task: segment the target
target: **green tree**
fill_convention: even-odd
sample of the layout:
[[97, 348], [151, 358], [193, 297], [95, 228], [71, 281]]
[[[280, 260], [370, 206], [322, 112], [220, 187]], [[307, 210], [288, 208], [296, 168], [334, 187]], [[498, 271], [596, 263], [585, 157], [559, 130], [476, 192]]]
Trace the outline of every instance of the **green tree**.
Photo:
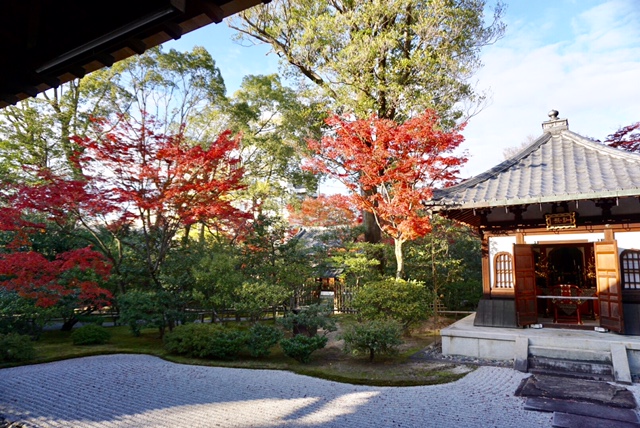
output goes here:
[[243, 245], [243, 253], [242, 257], [244, 274], [252, 281], [271, 284], [288, 290], [289, 308], [296, 308], [305, 303], [311, 298], [311, 293], [316, 289], [314, 278], [315, 271], [314, 266], [316, 257], [311, 248], [306, 247], [303, 241], [290, 230], [285, 223], [276, 218], [270, 218], [262, 216], [256, 220]]
[[433, 230], [430, 234], [409, 244], [407, 250], [407, 266], [412, 274], [412, 278], [424, 282], [433, 293], [433, 303], [437, 308], [439, 301], [452, 310], [469, 310], [475, 307], [482, 293], [482, 272], [480, 252], [480, 240], [475, 232], [468, 227], [435, 215], [432, 219]]
[[347, 0], [275, 0], [267, 4], [244, 11], [230, 25], [248, 39], [269, 43], [277, 54], [290, 66], [288, 70], [306, 78], [317, 85], [325, 96], [347, 110], [361, 117], [375, 113], [380, 118], [404, 120], [428, 108], [434, 108], [441, 116], [457, 118], [461, 113], [455, 105], [465, 102], [477, 102], [479, 97], [469, 83], [471, 76], [482, 65], [479, 59], [480, 49], [500, 38], [504, 32], [504, 24], [500, 22], [503, 6], [499, 2], [494, 8], [493, 17], [487, 26], [485, 20], [486, 0], [431, 0], [427, 1], [405, 0], [377, 0], [362, 2]]
[[342, 280], [357, 288], [364, 283], [380, 279], [379, 273], [375, 268], [381, 263], [374, 257], [383, 250], [383, 244], [372, 244], [361, 242], [356, 242], [345, 246], [344, 251], [334, 252], [331, 257], [333, 265], [344, 268], [344, 272], [341, 276]]
[[239, 291], [246, 278], [241, 268], [242, 261], [236, 245], [217, 243], [212, 244], [204, 243], [199, 243], [201, 257], [190, 267], [194, 280], [194, 287], [193, 294], [194, 298], [202, 308], [212, 311], [214, 317], [221, 319], [218, 314], [223, 310], [233, 308], [238, 299]]
[[244, 78], [240, 89], [230, 98], [227, 113], [227, 127], [233, 131], [243, 135], [241, 149], [247, 187], [241, 197], [256, 215], [280, 214], [283, 207], [296, 197], [295, 189], [302, 188], [314, 192], [318, 184], [314, 175], [301, 169], [302, 158], [307, 154], [306, 139], [319, 135], [322, 121], [318, 108], [304, 104], [299, 100], [296, 92], [282, 84], [277, 75], [249, 75]]
[[104, 115], [108, 109], [107, 104], [103, 102], [105, 95], [110, 89], [108, 84], [96, 85], [85, 79], [76, 79], [42, 93], [38, 97], [25, 99], [16, 105], [0, 110], [0, 169], [5, 180], [14, 181], [37, 181], [37, 172], [44, 168], [50, 169], [59, 174], [68, 174], [79, 178], [82, 172], [73, 161], [79, 148], [70, 138], [75, 135], [86, 135], [90, 128], [90, 117]]
[[348, 326], [340, 336], [344, 341], [344, 352], [367, 352], [369, 355], [369, 361], [373, 361], [376, 354], [394, 354], [398, 352], [397, 346], [403, 343], [401, 339], [402, 332], [402, 328], [396, 321], [390, 321], [375, 320]]
[[[241, 38], [269, 44], [282, 59], [291, 77], [298, 78], [300, 90], [309, 89], [308, 82], [315, 94], [307, 96], [329, 101], [334, 112], [354, 113], [358, 117], [367, 117], [373, 114], [382, 119], [403, 121], [429, 108], [450, 123], [464, 116], [463, 108], [474, 109], [484, 98], [473, 90], [470, 80], [481, 64], [479, 57], [481, 48], [496, 41], [504, 32], [504, 25], [500, 20], [503, 10], [502, 3], [497, 3], [489, 23], [485, 22], [486, 0], [391, 0], [356, 1], [348, 0], [275, 0], [267, 4], [244, 11], [231, 21], [231, 27], [239, 31]], [[366, 241], [376, 243], [382, 238], [372, 214], [365, 212]]]
[[[143, 122], [146, 117], [153, 117], [157, 123], [163, 124], [164, 128], [158, 131], [165, 133], [176, 133], [182, 125], [186, 135], [199, 141], [210, 141], [198, 139], [201, 118], [206, 116], [210, 109], [219, 109], [224, 105], [226, 88], [221, 74], [209, 52], [203, 47], [196, 46], [190, 52], [182, 52], [172, 49], [166, 52], [160, 47], [150, 49], [143, 54], [131, 57], [115, 64], [110, 68], [97, 71], [83, 79], [85, 85], [94, 90], [87, 94], [89, 102], [102, 102], [110, 105], [110, 110], [103, 111], [102, 118], [114, 114], [109, 120], [113, 121], [118, 117], [133, 115]], [[105, 86], [109, 91], [100, 91]]]
[[353, 302], [359, 316], [367, 320], [384, 319], [390, 319], [399, 322], [406, 331], [411, 325], [428, 317], [429, 313], [429, 302], [433, 299], [424, 283], [417, 281], [406, 281], [402, 279], [387, 278], [382, 280], [367, 283], [357, 291]]

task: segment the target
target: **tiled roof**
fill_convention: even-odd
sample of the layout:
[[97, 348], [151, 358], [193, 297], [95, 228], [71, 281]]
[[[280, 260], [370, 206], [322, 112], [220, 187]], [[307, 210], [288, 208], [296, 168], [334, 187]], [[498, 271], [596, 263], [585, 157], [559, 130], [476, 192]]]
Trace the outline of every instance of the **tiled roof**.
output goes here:
[[456, 209], [463, 209], [518, 205], [526, 204], [640, 195], [640, 154], [631, 153], [608, 147], [566, 129], [544, 134], [529, 146], [514, 156], [491, 169], [477, 176], [450, 188], [435, 191], [430, 205]]

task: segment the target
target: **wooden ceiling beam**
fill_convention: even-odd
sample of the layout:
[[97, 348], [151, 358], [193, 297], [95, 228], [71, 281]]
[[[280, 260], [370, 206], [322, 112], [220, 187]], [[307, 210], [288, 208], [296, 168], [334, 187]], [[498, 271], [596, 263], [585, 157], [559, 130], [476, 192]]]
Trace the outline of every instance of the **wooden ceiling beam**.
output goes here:
[[[4, 94], [0, 99], [1, 108], [75, 78], [80, 78], [92, 71], [112, 64], [134, 54], [139, 54], [170, 39], [180, 39], [182, 35], [214, 22], [219, 23], [226, 17], [261, 3], [268, 3], [268, 0], [137, 0], [130, 2], [123, 0], [99, 0], [92, 2], [77, 0], [64, 0], [65, 7], [61, 8], [49, 0], [0, 0], [0, 93]], [[60, 31], [61, 27], [70, 29], [69, 22], [73, 22], [73, 31]], [[108, 14], [103, 7], [109, 7]]]
[[168, 22], [163, 25], [162, 30], [169, 36], [173, 39], [176, 40], [180, 39], [183, 33], [183, 30], [181, 26], [172, 22]]
[[16, 95], [10, 94], [0, 94], [0, 100], [5, 101], [3, 102], [7, 104], [5, 105], [15, 105], [20, 100]]
[[40, 74], [35, 73], [31, 73], [32, 79], [35, 82], [42, 82], [51, 88], [54, 88], [60, 86], [61, 82], [59, 78], [51, 76]]
[[95, 55], [95, 59], [105, 67], [109, 67], [114, 64], [115, 60], [115, 59], [112, 55], [105, 53], [100, 53]]
[[77, 78], [81, 78], [85, 76], [86, 75], [86, 71], [84, 67], [79, 66], [69, 67], [69, 73], [70, 73]]
[[136, 38], [134, 38], [126, 40], [126, 45], [137, 54], [141, 55], [142, 54], [147, 50], [147, 47], [145, 43], [141, 40]]
[[[218, 6], [212, 2], [204, 0], [190, 0], [187, 7], [193, 7], [193, 11], [197, 13], [202, 13], [204, 14], [216, 24], [221, 23], [225, 15], [224, 11]], [[188, 12], [192, 12], [189, 9]]]

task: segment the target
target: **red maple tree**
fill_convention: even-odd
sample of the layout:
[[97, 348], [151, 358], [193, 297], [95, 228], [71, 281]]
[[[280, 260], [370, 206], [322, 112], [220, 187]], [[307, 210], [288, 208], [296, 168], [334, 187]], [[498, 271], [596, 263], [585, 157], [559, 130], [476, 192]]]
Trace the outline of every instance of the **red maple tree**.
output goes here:
[[99, 281], [106, 281], [110, 274], [110, 265], [100, 253], [88, 247], [60, 253], [54, 260], [49, 260], [41, 254], [34, 251], [14, 252], [0, 255], [0, 282], [5, 289], [16, 292], [22, 297], [34, 301], [36, 306], [47, 308], [57, 305], [62, 300], [71, 298], [71, 304], [73, 308], [91, 307], [92, 310], [109, 304], [112, 297], [111, 293], [99, 285]]
[[605, 140], [605, 144], [616, 148], [620, 148], [624, 150], [637, 153], [640, 152], [640, 122], [639, 122], [623, 127], [614, 133], [609, 135]]
[[[21, 187], [14, 202], [17, 207], [47, 214], [49, 219], [63, 228], [67, 222], [72, 222], [89, 232], [93, 244], [108, 257], [117, 273], [122, 262], [123, 237], [129, 229], [141, 230], [142, 239], [130, 244], [143, 254], [148, 273], [153, 281], [159, 285], [157, 276], [178, 231], [195, 223], [215, 224], [218, 230], [232, 231], [248, 216], [232, 205], [232, 192], [244, 188], [241, 181], [243, 173], [238, 152], [238, 139], [225, 132], [209, 145], [188, 144], [181, 129], [173, 136], [155, 132], [156, 122], [145, 116], [138, 123], [130, 117], [120, 117], [115, 124], [102, 120], [95, 120], [95, 134], [98, 138], [74, 137], [74, 141], [83, 151], [77, 155], [78, 170], [84, 173], [80, 179], [55, 176], [49, 170], [41, 171], [39, 184]], [[100, 230], [109, 231], [118, 245], [112, 246], [101, 238]]]
[[84, 149], [78, 161], [87, 173], [87, 182], [96, 189], [103, 199], [118, 210], [113, 226], [117, 227], [121, 224], [130, 224], [141, 229], [143, 236], [143, 249], [148, 272], [153, 280], [159, 285], [157, 274], [179, 230], [195, 223], [215, 224], [218, 230], [232, 231], [248, 216], [233, 205], [233, 193], [243, 188], [243, 171], [239, 154], [239, 138], [232, 138], [230, 131], [224, 132], [214, 141], [206, 145], [194, 144], [187, 141], [181, 128], [176, 134], [170, 135], [154, 132], [155, 122], [143, 115], [143, 120], [136, 122], [130, 118], [121, 117], [115, 126], [105, 121], [96, 121], [98, 139], [75, 138], [76, 143]]
[[[0, 254], [0, 286], [6, 290], [17, 293], [20, 297], [33, 301], [36, 307], [48, 308], [61, 305], [62, 300], [72, 313], [75, 308], [84, 308], [88, 312], [109, 304], [113, 295], [100, 285], [109, 278], [111, 265], [102, 255], [88, 247], [61, 252], [52, 260], [39, 253], [32, 250], [30, 238], [33, 234], [43, 232], [44, 225], [25, 220], [21, 209], [14, 206], [0, 208], [0, 230], [7, 233], [10, 239]], [[15, 195], [7, 194], [3, 188], [3, 200], [15, 203]], [[69, 314], [61, 313], [64, 317]]]
[[309, 167], [319, 172], [325, 173], [343, 183], [351, 192], [352, 200], [357, 207], [373, 214], [382, 231], [393, 239], [397, 264], [396, 274], [398, 278], [405, 276], [402, 249], [404, 243], [429, 233], [431, 229], [430, 221], [421, 204], [430, 198], [434, 187], [450, 185], [456, 181], [460, 166], [466, 161], [467, 157], [451, 154], [462, 142], [461, 127], [448, 131], [441, 129], [437, 114], [430, 109], [421, 115], [400, 124], [390, 120], [380, 119], [374, 116], [368, 119], [350, 120], [344, 117], [333, 116], [326, 120], [331, 131], [320, 141], [310, 141], [309, 146], [317, 155], [309, 160]]

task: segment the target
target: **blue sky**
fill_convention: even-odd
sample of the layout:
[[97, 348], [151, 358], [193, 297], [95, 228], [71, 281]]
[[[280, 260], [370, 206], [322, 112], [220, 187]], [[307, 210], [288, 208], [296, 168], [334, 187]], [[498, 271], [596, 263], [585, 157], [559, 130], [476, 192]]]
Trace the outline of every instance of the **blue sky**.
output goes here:
[[[622, 126], [640, 121], [640, 0], [507, 0], [507, 9], [504, 17], [507, 27], [505, 36], [493, 45], [483, 49], [481, 56], [484, 66], [474, 77], [477, 90], [489, 93], [489, 102], [477, 115], [471, 118], [464, 132], [465, 140], [464, 146], [471, 158], [463, 170], [463, 177], [475, 176], [504, 160], [503, 149], [520, 145], [530, 136], [541, 136], [541, 125], [550, 109], [559, 110], [561, 118], [569, 118], [569, 129], [585, 136], [602, 139]], [[166, 43], [165, 48], [188, 50], [197, 45], [204, 46], [212, 55], [221, 71], [229, 94], [238, 89], [244, 75], [274, 73], [278, 71], [278, 59], [266, 45], [242, 46], [232, 40], [233, 31], [224, 23], [211, 25], [183, 36], [180, 40]]]

